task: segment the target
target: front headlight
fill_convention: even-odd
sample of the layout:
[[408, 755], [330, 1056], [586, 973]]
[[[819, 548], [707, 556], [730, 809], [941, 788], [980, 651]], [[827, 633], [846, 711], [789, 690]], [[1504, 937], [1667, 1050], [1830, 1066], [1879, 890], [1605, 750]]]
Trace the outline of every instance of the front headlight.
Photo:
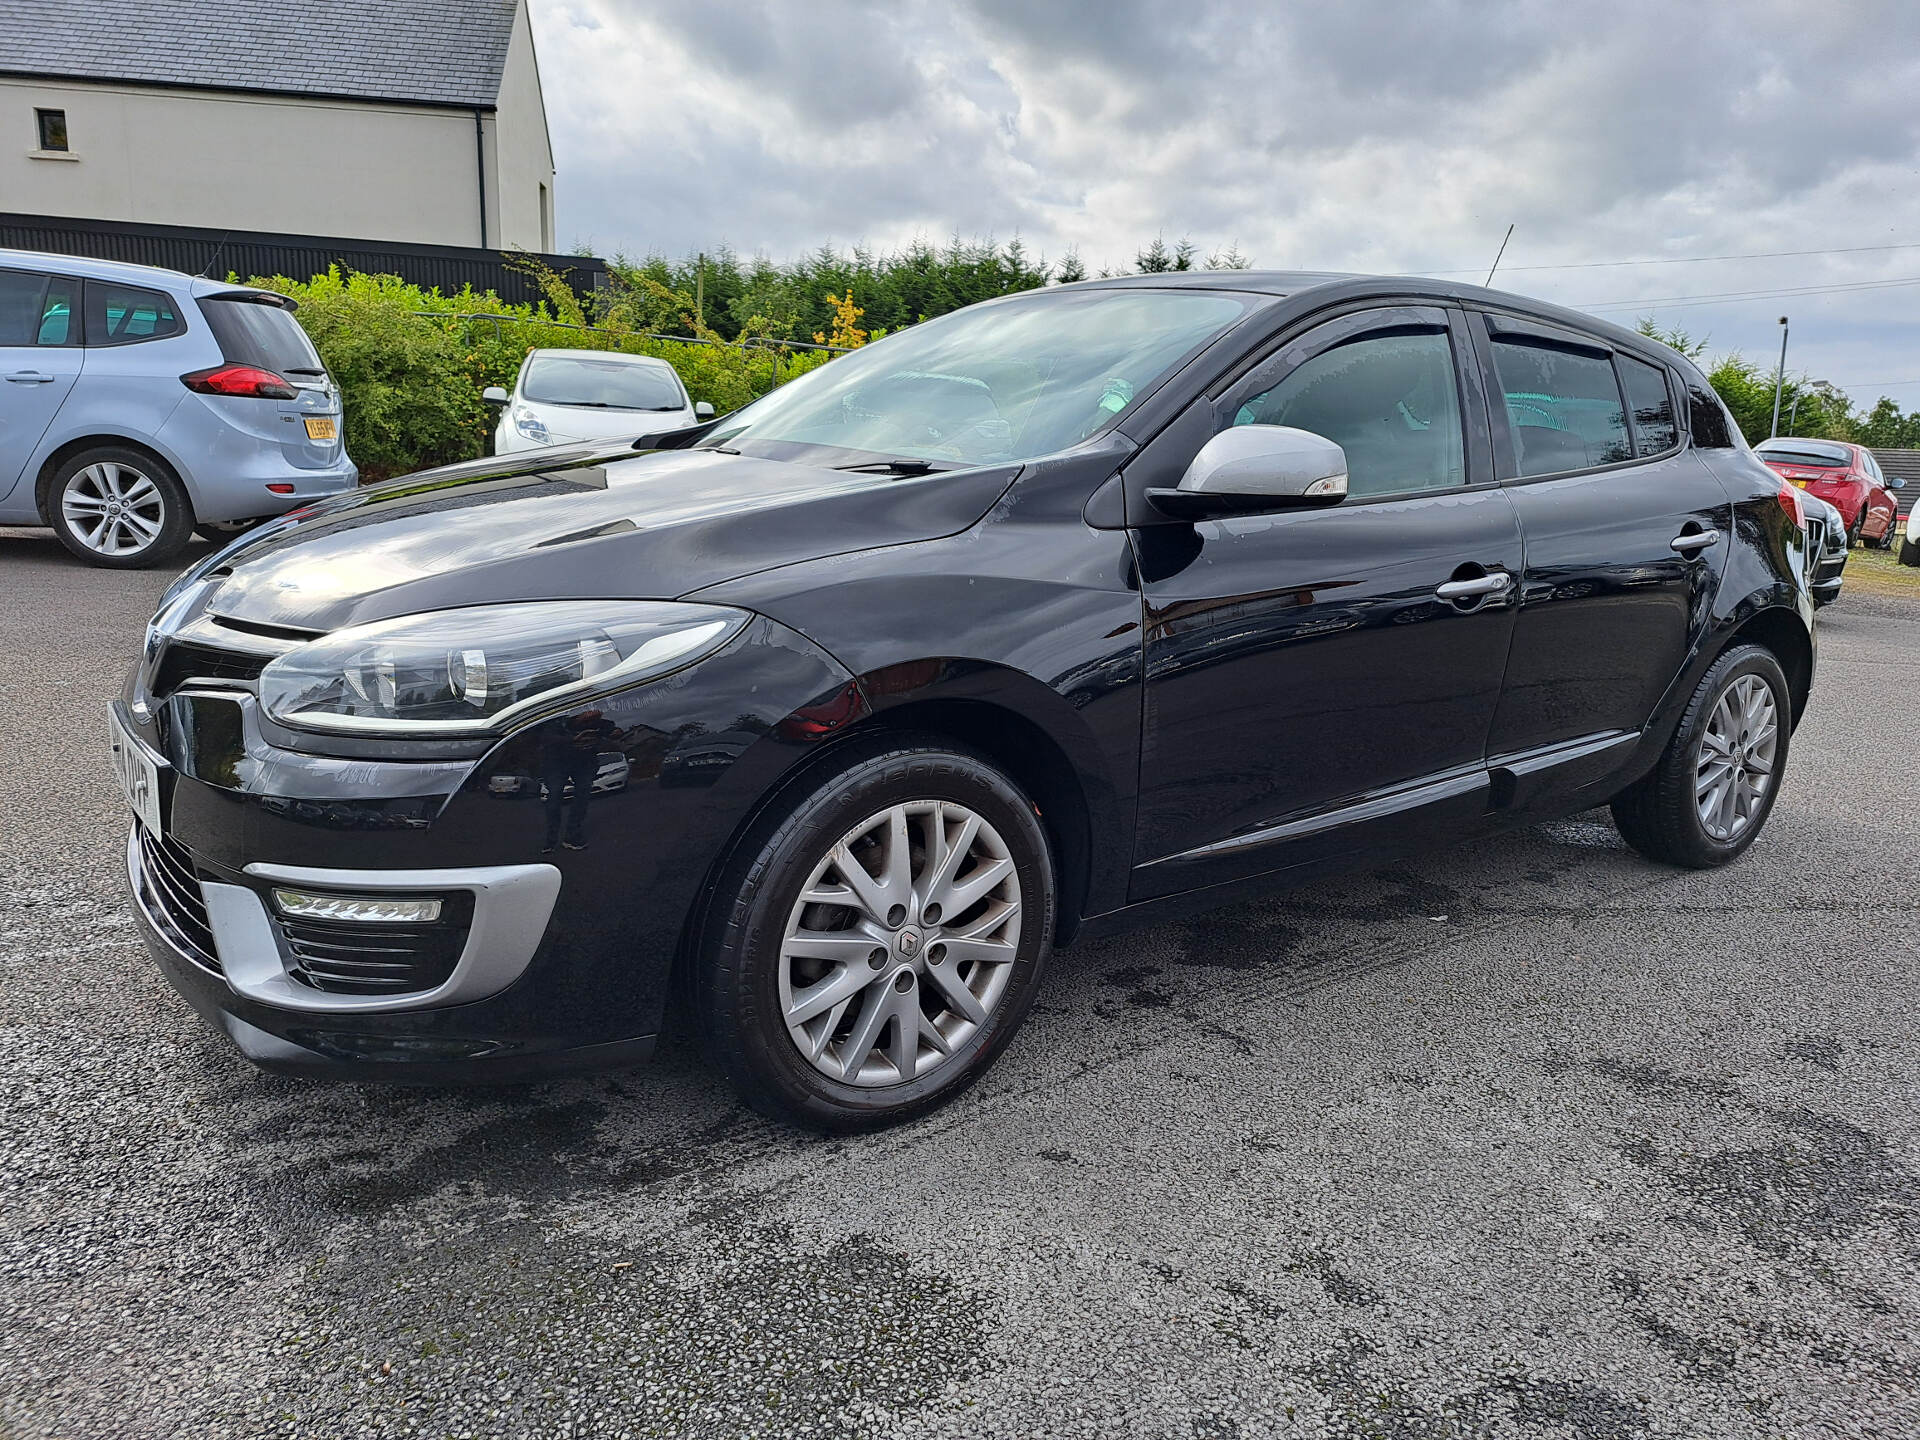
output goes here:
[[268, 716], [291, 727], [349, 733], [456, 735], [501, 730], [529, 712], [575, 695], [605, 690], [664, 675], [713, 653], [746, 626], [751, 615], [725, 606], [617, 600], [498, 604], [427, 613], [345, 629], [308, 643], [268, 664], [259, 679], [259, 699]]
[[515, 426], [519, 434], [526, 438], [545, 444], [549, 438], [549, 431], [542, 421], [530, 410], [518, 409], [514, 415]]

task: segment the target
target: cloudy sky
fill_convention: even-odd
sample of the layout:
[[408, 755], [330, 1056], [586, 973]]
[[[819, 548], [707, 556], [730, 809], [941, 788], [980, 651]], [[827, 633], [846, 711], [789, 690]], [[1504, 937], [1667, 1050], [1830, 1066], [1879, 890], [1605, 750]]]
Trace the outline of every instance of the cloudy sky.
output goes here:
[[1015, 236], [1052, 258], [1074, 246], [1090, 268], [1123, 267], [1155, 235], [1238, 249], [1260, 267], [1435, 272], [1481, 281], [1509, 223], [1516, 226], [1499, 283], [1630, 322], [1644, 313], [1772, 363], [1781, 313], [1793, 317], [1789, 367], [1841, 382], [1864, 404], [1883, 391], [1920, 408], [1920, 7], [1911, 0], [1701, 4], [1503, 0], [1480, 4], [1342, 0], [1304, 6], [1233, 0], [531, 0], [558, 166], [559, 236], [606, 254], [732, 247], [784, 259], [821, 244]]

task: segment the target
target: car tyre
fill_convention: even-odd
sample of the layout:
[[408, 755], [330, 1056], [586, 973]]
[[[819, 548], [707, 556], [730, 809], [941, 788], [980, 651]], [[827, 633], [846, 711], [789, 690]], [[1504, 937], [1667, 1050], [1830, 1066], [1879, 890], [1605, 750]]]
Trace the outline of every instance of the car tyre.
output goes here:
[[1920, 567], [1920, 543], [1903, 537], [1901, 541], [1898, 559], [1898, 563], [1904, 566], [1915, 567]]
[[[747, 836], [722, 874], [693, 975], [694, 997], [709, 1055], [748, 1103], [766, 1115], [825, 1132], [852, 1132], [898, 1123], [943, 1105], [976, 1080], [1008, 1044], [1029, 1009], [1049, 950], [1056, 899], [1055, 866], [1035, 808], [1014, 782], [985, 760], [943, 740], [889, 740], [850, 752], [833, 772], [782, 804]], [[964, 908], [953, 914], [938, 908], [941, 895]]]
[[1846, 533], [1847, 547], [1850, 550], [1860, 544], [1865, 518], [1865, 512], [1864, 507]]
[[45, 491], [44, 513], [59, 540], [75, 556], [95, 566], [128, 569], [157, 566], [175, 558], [187, 545], [196, 524], [188, 495], [171, 468], [151, 454], [127, 447], [105, 446], [88, 449], [69, 458], [52, 476]]
[[201, 538], [216, 545], [224, 545], [241, 535], [248, 533], [273, 517], [268, 516], [226, 521], [196, 521], [195, 531]]
[[1770, 814], [1785, 772], [1790, 734], [1791, 701], [1784, 673], [1774, 653], [1759, 645], [1742, 644], [1722, 655], [1701, 679], [1654, 771], [1612, 800], [1612, 814], [1623, 839], [1649, 859], [1686, 868], [1709, 868], [1733, 861], [1754, 842]]

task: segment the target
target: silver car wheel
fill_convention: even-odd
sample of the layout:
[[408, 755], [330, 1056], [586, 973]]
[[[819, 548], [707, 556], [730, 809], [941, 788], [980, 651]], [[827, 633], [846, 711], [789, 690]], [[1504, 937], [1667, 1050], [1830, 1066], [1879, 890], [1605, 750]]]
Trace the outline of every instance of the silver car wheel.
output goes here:
[[83, 467], [68, 479], [61, 496], [61, 512], [71, 533], [85, 548], [104, 556], [123, 557], [139, 553], [152, 545], [160, 536], [167, 521], [165, 496], [150, 477], [130, 465], [114, 461], [101, 461]]
[[958, 802], [925, 800], [901, 803], [867, 818], [847, 832], [814, 867], [789, 916], [779, 958], [779, 1002], [790, 1039], [813, 1067], [838, 1082], [865, 1087], [891, 1086], [920, 1079], [953, 1062], [955, 1054], [985, 1024], [1007, 992], [1019, 946], [1022, 896], [1014, 860], [1002, 836], [984, 817]]
[[1721, 694], [1703, 734], [1697, 762], [1695, 791], [1699, 817], [1708, 836], [1728, 843], [1743, 834], [1761, 810], [1774, 775], [1779, 735], [1778, 712], [1772, 689], [1758, 674], [1739, 675]]

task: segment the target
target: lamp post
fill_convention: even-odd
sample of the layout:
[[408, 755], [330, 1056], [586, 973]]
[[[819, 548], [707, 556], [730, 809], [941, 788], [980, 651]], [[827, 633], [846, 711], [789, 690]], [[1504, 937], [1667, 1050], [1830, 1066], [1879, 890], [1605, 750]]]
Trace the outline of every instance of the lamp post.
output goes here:
[[1781, 327], [1782, 337], [1779, 364], [1776, 375], [1776, 392], [1772, 415], [1771, 436], [1778, 436], [1778, 424], [1784, 378], [1784, 362], [1789, 331], [1787, 316], [1781, 316], [1778, 323]]

